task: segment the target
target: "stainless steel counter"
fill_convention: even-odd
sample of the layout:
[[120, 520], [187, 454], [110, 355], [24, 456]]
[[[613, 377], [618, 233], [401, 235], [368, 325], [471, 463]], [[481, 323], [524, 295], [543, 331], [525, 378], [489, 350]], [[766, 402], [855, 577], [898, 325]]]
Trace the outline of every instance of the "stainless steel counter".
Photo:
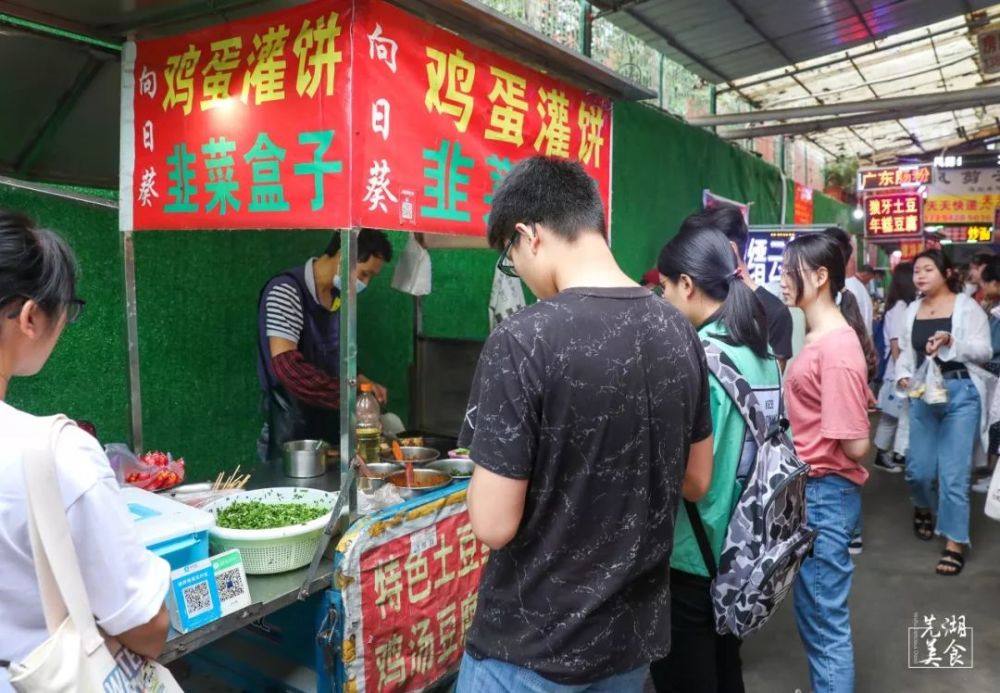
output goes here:
[[247, 490], [276, 487], [294, 487], [311, 488], [331, 492], [338, 492], [340, 488], [340, 477], [339, 460], [331, 459], [326, 474], [320, 477], [306, 478], [294, 478], [284, 476], [280, 463], [274, 464], [260, 464], [249, 470], [244, 470], [252, 475]]
[[[171, 630], [165, 650], [159, 661], [166, 664], [234, 632], [253, 622], [290, 605], [295, 602], [305, 579], [309, 565], [296, 570], [273, 575], [248, 575], [248, 586], [252, 601], [250, 606], [199, 629], [183, 635]], [[308, 479], [295, 479], [284, 476], [279, 468], [268, 468], [262, 464], [249, 471], [252, 475], [248, 488], [253, 489], [275, 487], [305, 487], [334, 492], [339, 490], [340, 471], [339, 466], [330, 470], [325, 476]], [[329, 545], [326, 556], [309, 587], [309, 595], [315, 594], [330, 587], [332, 580], [332, 557], [338, 537], [346, 530], [348, 525], [346, 516], [341, 519], [341, 524]]]

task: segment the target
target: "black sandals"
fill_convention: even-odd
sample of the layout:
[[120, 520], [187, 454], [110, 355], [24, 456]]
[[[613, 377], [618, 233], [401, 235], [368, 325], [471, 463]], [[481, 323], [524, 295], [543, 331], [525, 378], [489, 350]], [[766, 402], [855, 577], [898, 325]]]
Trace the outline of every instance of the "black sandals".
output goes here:
[[931, 512], [927, 510], [920, 510], [918, 509], [914, 511], [913, 526], [916, 536], [923, 541], [929, 541], [933, 539], [934, 535], [934, 525], [933, 516]]
[[945, 549], [936, 567], [936, 574], [944, 576], [956, 576], [960, 574], [965, 564], [965, 559], [962, 553]]

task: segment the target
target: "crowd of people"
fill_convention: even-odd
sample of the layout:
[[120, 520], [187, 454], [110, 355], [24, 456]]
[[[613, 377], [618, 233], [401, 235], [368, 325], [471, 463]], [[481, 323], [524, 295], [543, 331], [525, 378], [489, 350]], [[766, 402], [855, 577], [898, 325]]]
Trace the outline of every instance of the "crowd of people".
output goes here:
[[[995, 460], [998, 429], [988, 441], [990, 372], [1000, 372], [1000, 311], [990, 316], [962, 285], [960, 274], [941, 250], [928, 250], [896, 268], [886, 294], [870, 266], [857, 267], [855, 240], [839, 227], [790, 241], [783, 257], [780, 300], [751, 281], [743, 260], [750, 233], [739, 209], [723, 207], [695, 213], [673, 230], [642, 290], [620, 270], [605, 240], [605, 213], [594, 185], [579, 166], [538, 158], [517, 165], [496, 192], [488, 237], [506, 271], [519, 275], [541, 301], [502, 323], [487, 341], [479, 366], [461, 439], [478, 465], [468, 493], [473, 530], [492, 549], [458, 682], [458, 691], [640, 691], [648, 675], [659, 692], [744, 691], [739, 638], [723, 626], [716, 572], [724, 563], [735, 510], [742, 512], [746, 462], [756, 449], [739, 397], [749, 398], [789, 433], [809, 476], [802, 489], [812, 548], [795, 572], [792, 604], [808, 662], [812, 692], [841, 693], [854, 691], [854, 652], [848, 605], [856, 554], [862, 551], [861, 499], [872, 451], [872, 414], [878, 410], [873, 467], [893, 473], [907, 472], [916, 538], [944, 542], [934, 571], [951, 578], [961, 573], [969, 540], [969, 497], [974, 451], [989, 450]], [[1000, 260], [977, 258], [968, 276], [984, 300], [1000, 299]], [[706, 353], [721, 354], [739, 375], [741, 393], [735, 398], [706, 360]], [[793, 359], [791, 306], [802, 310], [807, 330], [803, 347]], [[916, 396], [931, 367], [938, 369], [941, 398]]]
[[[731, 206], [696, 212], [677, 229], [662, 228], [664, 244], [656, 262], [655, 292], [636, 283], [619, 267], [606, 240], [606, 212], [595, 182], [576, 163], [537, 156], [516, 165], [495, 192], [487, 233], [504, 272], [521, 278], [540, 300], [498, 325], [484, 346], [459, 442], [477, 463], [467, 496], [473, 531], [491, 550], [457, 683], [459, 693], [515, 691], [641, 692], [650, 677], [657, 692], [743, 692], [740, 634], [719, 616], [734, 606], [719, 595], [718, 578], [747, 545], [769, 546], [767, 532], [798, 523], [797, 544], [750, 558], [790, 578], [765, 594], [749, 587], [734, 598], [747, 600], [759, 627], [789, 594], [815, 693], [854, 691], [854, 655], [848, 603], [854, 568], [851, 553], [861, 550], [861, 490], [869, 475], [872, 410], [881, 409], [874, 435], [875, 469], [905, 474], [914, 508], [912, 526], [919, 540], [945, 542], [935, 570], [944, 577], [961, 574], [969, 541], [970, 486], [974, 457], [987, 454], [995, 465], [1000, 430], [989, 426], [989, 394], [1000, 368], [1000, 283], [1000, 258], [976, 257], [966, 285], [943, 251], [927, 250], [893, 272], [875, 341], [871, 267], [857, 269], [855, 241], [840, 228], [801, 236], [787, 244], [778, 297], [751, 281], [744, 260], [749, 234], [742, 212]], [[22, 454], [37, 447], [52, 424], [2, 403], [10, 377], [31, 375], [40, 370], [66, 325], [80, 315], [72, 253], [63, 241], [15, 213], [0, 214], [0, 505], [0, 539], [8, 578], [0, 592], [0, 659], [17, 662], [46, 638], [46, 620], [38, 600], [20, 468]], [[83, 576], [99, 626], [141, 655], [156, 657], [165, 639], [166, 565], [139, 545], [103, 453], [92, 440], [71, 426], [53, 448]], [[790, 475], [777, 524], [733, 541], [734, 514], [760, 512], [746, 497], [748, 472], [770, 446], [787, 445], [804, 473]], [[791, 306], [803, 312], [807, 330], [804, 345], [793, 359]], [[116, 542], [94, 541], [92, 527], [120, 525]]]

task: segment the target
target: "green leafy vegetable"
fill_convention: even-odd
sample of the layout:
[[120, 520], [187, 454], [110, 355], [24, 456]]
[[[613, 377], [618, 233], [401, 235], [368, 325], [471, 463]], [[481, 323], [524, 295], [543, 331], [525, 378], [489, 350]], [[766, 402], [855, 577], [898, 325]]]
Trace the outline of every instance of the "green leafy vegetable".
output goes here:
[[228, 529], [256, 530], [277, 528], [310, 522], [330, 512], [330, 508], [318, 504], [302, 503], [265, 503], [258, 501], [242, 501], [233, 503], [217, 513], [217, 526]]

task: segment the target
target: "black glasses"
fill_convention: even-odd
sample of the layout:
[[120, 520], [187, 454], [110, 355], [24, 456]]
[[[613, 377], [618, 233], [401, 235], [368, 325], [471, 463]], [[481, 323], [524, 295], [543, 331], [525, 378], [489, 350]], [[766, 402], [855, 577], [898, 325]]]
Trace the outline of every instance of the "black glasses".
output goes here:
[[[507, 276], [519, 279], [519, 275], [510, 257], [510, 251], [522, 233], [515, 228], [515, 232], [505, 246], [501, 254], [497, 264], [497, 269], [502, 273]], [[536, 228], [536, 224], [531, 222], [532, 234], [537, 233]]]
[[510, 252], [518, 237], [518, 233], [516, 232], [507, 243], [502, 251], [497, 264], [497, 268], [500, 272], [509, 277], [518, 278], [519, 276], [513, 263], [510, 257]]
[[[66, 323], [72, 325], [78, 322], [83, 313], [86, 301], [79, 299], [73, 299], [67, 304], [66, 311]], [[29, 297], [18, 295], [6, 297], [0, 300], [0, 306], [19, 298], [25, 299], [25, 301], [30, 300]], [[7, 319], [16, 319], [20, 314], [23, 307], [23, 303], [18, 309], [7, 314]]]

